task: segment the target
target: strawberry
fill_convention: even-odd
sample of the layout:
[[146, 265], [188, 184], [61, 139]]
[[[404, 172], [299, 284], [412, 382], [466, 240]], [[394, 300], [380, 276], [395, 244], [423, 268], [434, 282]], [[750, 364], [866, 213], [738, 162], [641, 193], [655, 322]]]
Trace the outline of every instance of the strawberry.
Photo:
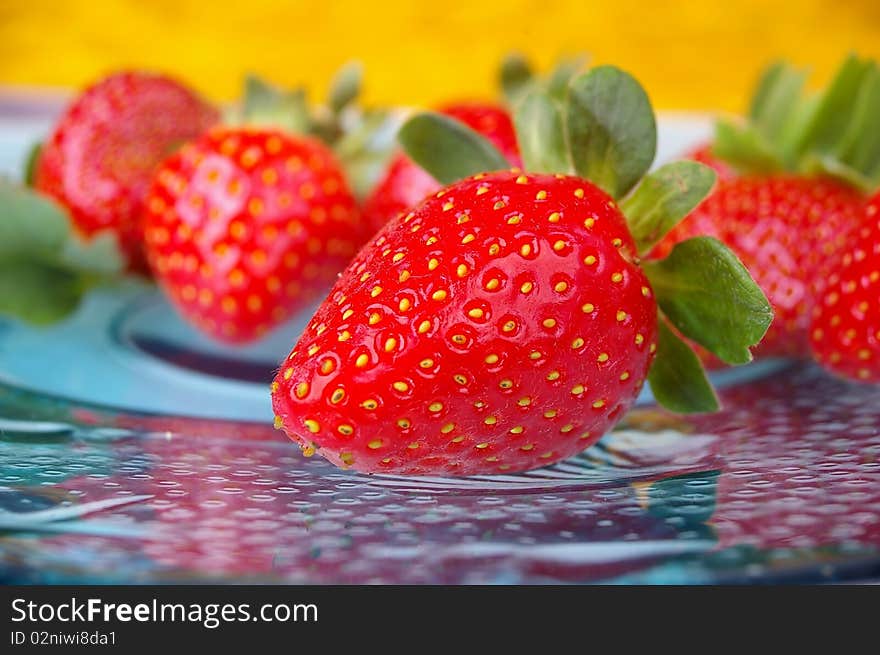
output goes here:
[[490, 142], [443, 114], [425, 114], [409, 119], [398, 136], [410, 157], [446, 186], [392, 221], [364, 247], [343, 274], [280, 369], [271, 389], [277, 424], [310, 455], [317, 450], [334, 464], [367, 472], [461, 475], [525, 470], [557, 461], [591, 445], [627, 411], [647, 378], [658, 400], [682, 411], [713, 411], [718, 403], [694, 354], [672, 333], [669, 323], [728, 362], [748, 361], [748, 346], [759, 340], [770, 321], [769, 305], [738, 260], [716, 240], [698, 239], [681, 244], [666, 260], [641, 266], [638, 257], [704, 196], [715, 180], [712, 171], [693, 161], [665, 166], [640, 181], [654, 157], [656, 138], [654, 116], [646, 95], [636, 81], [614, 67], [600, 67], [572, 81], [565, 108], [544, 90], [532, 90], [519, 105], [515, 122], [528, 173], [515, 170]]
[[[166, 161], [156, 175], [148, 205], [146, 238], [149, 261], [159, 282], [185, 318], [213, 338], [229, 343], [246, 343], [259, 338], [326, 291], [367, 236], [348, 180], [362, 182], [380, 154], [374, 146], [364, 148], [363, 140], [386, 119], [383, 112], [363, 112], [352, 106], [360, 88], [360, 67], [347, 64], [334, 79], [326, 105], [309, 106], [303, 90], [282, 91], [253, 76], [246, 79], [243, 103], [227, 116], [238, 125], [219, 126]], [[347, 159], [336, 156], [332, 149], [343, 150]], [[343, 164], [351, 167], [347, 176]]]
[[215, 338], [230, 343], [243, 343], [259, 337], [325, 290], [365, 239], [356, 206], [336, 158], [328, 148], [313, 138], [296, 136], [271, 128], [217, 127], [167, 160], [158, 171], [149, 194], [144, 230], [148, 259], [155, 276], [184, 317]]
[[82, 236], [91, 237], [104, 230], [111, 230], [116, 236], [132, 270], [143, 269], [140, 224], [144, 201], [155, 169], [181, 143], [197, 136], [218, 120], [217, 111], [184, 85], [166, 77], [139, 72], [121, 72], [103, 79], [80, 94], [62, 115], [40, 153], [36, 166], [34, 184], [38, 190], [54, 198], [67, 208], [76, 229]]
[[[400, 153], [393, 158], [386, 172], [365, 201], [363, 207], [365, 219], [372, 231], [377, 232], [392, 218], [406, 211], [428, 195], [439, 190], [440, 186], [433, 178], [404, 154]], [[487, 138], [512, 162], [519, 162], [516, 138], [509, 113], [502, 107], [490, 104], [470, 103], [458, 103], [440, 109], [441, 113], [456, 119]]]
[[840, 376], [863, 382], [880, 383], [880, 193], [867, 206], [862, 227], [852, 235], [846, 248], [831, 266], [827, 279], [828, 283], [814, 308], [810, 330], [810, 343], [814, 356], [824, 367]]
[[663, 257], [678, 241], [698, 235], [712, 235], [730, 246], [740, 257], [772, 303], [777, 317], [760, 347], [760, 354], [801, 357], [808, 353], [807, 336], [813, 304], [828, 275], [829, 266], [847, 240], [847, 235], [859, 222], [866, 190], [880, 183], [880, 140], [867, 138], [855, 143], [855, 135], [880, 132], [880, 75], [875, 64], [850, 57], [820, 98], [802, 97], [804, 75], [781, 64], [770, 68], [759, 83], [747, 125], [718, 122], [715, 143], [690, 155], [720, 170], [720, 165], [733, 166], [734, 175], [723, 174], [715, 192], [669, 234], [653, 254]]
[[775, 318], [759, 348], [759, 354], [801, 356], [807, 352], [806, 338], [812, 300], [828, 274], [829, 264], [846, 240], [845, 234], [858, 220], [864, 201], [861, 192], [830, 178], [811, 179], [789, 175], [768, 177], [742, 177], [720, 182], [715, 191], [666, 237], [653, 254], [665, 257], [676, 243], [697, 235], [709, 235], [719, 239], [735, 251], [774, 305]]
[[[636, 397], [656, 345], [656, 305], [645, 275], [634, 262], [635, 246], [620, 211], [603, 191], [578, 178], [501, 172], [465, 180], [428, 199], [361, 251], [330, 298], [315, 316], [306, 337], [282, 373], [280, 383], [315, 421], [333, 440], [322, 444], [333, 462], [342, 465], [350, 455], [365, 470], [397, 469], [416, 474], [439, 467], [447, 472], [478, 473], [487, 465], [494, 470], [527, 469], [532, 462], [553, 461], [582, 450], [585, 442], [603, 433]], [[366, 448], [349, 453], [354, 429]], [[463, 463], [460, 455], [475, 448], [482, 456]], [[336, 419], [338, 407], [345, 409], [345, 422]], [[584, 215], [595, 225], [584, 230]], [[394, 433], [388, 434], [390, 417], [394, 419]], [[507, 438], [497, 439], [500, 425]], [[592, 332], [603, 338], [586, 340]]]

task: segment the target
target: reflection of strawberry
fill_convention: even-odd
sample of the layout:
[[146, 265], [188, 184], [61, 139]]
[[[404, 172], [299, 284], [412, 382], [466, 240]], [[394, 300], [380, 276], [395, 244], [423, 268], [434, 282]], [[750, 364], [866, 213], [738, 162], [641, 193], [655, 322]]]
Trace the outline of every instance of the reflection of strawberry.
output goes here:
[[880, 469], [869, 464], [876, 460], [877, 439], [868, 427], [880, 424], [880, 395], [876, 387], [845, 385], [829, 376], [817, 376], [811, 368], [803, 367], [769, 380], [733, 388], [723, 395], [727, 411], [716, 419], [695, 417], [697, 429], [720, 435], [725, 465], [717, 484], [717, 508], [709, 523], [717, 532], [720, 548], [745, 545], [766, 549], [779, 548], [808, 549], [845, 543], [877, 548], [880, 543]]
[[82, 93], [67, 109], [42, 149], [36, 169], [35, 184], [37, 189], [54, 197], [69, 209], [74, 224], [83, 235], [88, 236], [105, 229], [115, 231], [132, 267], [139, 268], [141, 245], [140, 221], [143, 204], [153, 173], [159, 163], [183, 142], [199, 135], [218, 119], [217, 112], [187, 88], [169, 78], [137, 72], [124, 72], [107, 77]]
[[[125, 469], [93, 471], [57, 485], [76, 493], [75, 502], [90, 502], [120, 493], [153, 495], [147, 502], [117, 510], [135, 518], [146, 534], [138, 541], [89, 537], [88, 547], [96, 556], [80, 563], [104, 581], [117, 574], [128, 583], [145, 574], [172, 581], [253, 580], [324, 583], [415, 582], [429, 583], [494, 582], [512, 574], [531, 580], [600, 580], [655, 564], [665, 552], [638, 544], [621, 559], [598, 545], [639, 535], [644, 540], [673, 540], [685, 530], [700, 530], [698, 516], [674, 523], [643, 506], [629, 487], [592, 486], [575, 477], [568, 488], [552, 490], [560, 502], [545, 503], [541, 480], [531, 480], [530, 493], [518, 493], [516, 507], [487, 495], [486, 482], [473, 482], [474, 494], [449, 479], [444, 493], [432, 494], [428, 503], [417, 479], [404, 491], [395, 486], [399, 479], [343, 476], [330, 494], [325, 482], [339, 473], [325, 462], [292, 457], [286, 444], [267, 425], [146, 417], [126, 417], [122, 422], [138, 430], [155, 427], [158, 434], [137, 436], [99, 448], [113, 451]], [[41, 544], [48, 550], [83, 547], [82, 536], [45, 537]], [[106, 561], [135, 559], [140, 566], [107, 570]], [[530, 480], [516, 477], [507, 495]], [[415, 534], [425, 549], [412, 550]], [[472, 545], [479, 540], [488, 545], [484, 550]], [[96, 453], [86, 452], [91, 467]], [[416, 557], [422, 566], [408, 565]]]
[[834, 261], [823, 292], [815, 307], [810, 332], [811, 346], [814, 355], [823, 366], [835, 373], [858, 381], [880, 383], [880, 194], [867, 206], [863, 225], [851, 235], [847, 248]]
[[[376, 233], [389, 220], [404, 212], [431, 193], [439, 190], [441, 185], [405, 155], [401, 153], [393, 159], [386, 173], [365, 201], [364, 216], [371, 230]], [[483, 135], [491, 142], [515, 165], [520, 165], [516, 138], [510, 116], [502, 107], [489, 104], [461, 103], [450, 105], [439, 110], [444, 114], [456, 119]]]
[[[630, 436], [604, 441], [601, 453], [625, 459], [621, 465], [599, 461], [598, 448], [562, 465], [528, 475], [464, 480], [408, 479], [340, 473], [318, 458], [304, 460], [293, 455], [267, 426], [141, 417], [81, 416], [92, 421], [174, 432], [93, 445], [82, 451], [59, 445], [55, 455], [30, 458], [44, 471], [40, 496], [52, 489], [76, 490], [66, 498], [80, 503], [126, 494], [154, 494], [150, 501], [107, 513], [130, 516], [145, 533], [141, 540], [73, 535], [46, 535], [35, 549], [27, 541], [19, 554], [0, 553], [0, 562], [28, 568], [30, 578], [42, 582], [59, 572], [46, 566], [48, 556], [65, 559], [65, 574], [121, 582], [224, 580], [323, 583], [463, 583], [600, 581], [631, 572], [641, 581], [704, 582], [726, 574], [768, 576], [793, 568], [803, 577], [843, 563], [880, 545], [880, 470], [876, 465], [877, 433], [870, 428], [880, 422], [880, 387], [845, 384], [806, 368], [795, 368], [783, 375], [724, 390], [725, 409], [716, 414], [688, 418], [686, 425], [652, 409], [628, 415]], [[5, 451], [10, 464], [20, 464], [20, 443]], [[58, 471], [76, 471], [78, 477], [58, 483]], [[641, 451], [635, 467], [625, 468], [630, 456]], [[97, 514], [95, 520], [116, 520], [115, 516]], [[71, 551], [89, 555], [71, 560]]]
[[276, 326], [324, 290], [362, 242], [363, 232], [354, 201], [334, 155], [318, 141], [305, 137], [295, 137], [276, 130], [253, 128], [217, 128], [183, 149], [160, 167], [149, 198], [145, 229], [148, 258], [155, 275], [185, 317], [213, 337], [228, 342], [247, 342]]

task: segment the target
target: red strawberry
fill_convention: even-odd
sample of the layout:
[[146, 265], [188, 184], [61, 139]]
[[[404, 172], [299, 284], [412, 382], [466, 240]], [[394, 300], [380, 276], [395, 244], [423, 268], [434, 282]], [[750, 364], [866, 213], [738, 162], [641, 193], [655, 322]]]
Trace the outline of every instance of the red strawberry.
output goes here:
[[813, 179], [791, 176], [745, 177], [721, 182], [713, 193], [705, 200], [660, 243], [652, 254], [664, 257], [677, 242], [699, 235], [710, 235], [727, 244], [741, 259], [774, 306], [775, 319], [758, 350], [761, 354], [803, 356], [807, 351], [806, 336], [814, 294], [826, 278], [835, 255], [846, 241], [846, 232], [856, 224], [864, 203], [861, 193], [844, 184], [830, 179]]
[[580, 178], [498, 173], [465, 180], [426, 200], [408, 215], [392, 222], [383, 234], [360, 252], [313, 320], [278, 377], [274, 398], [275, 411], [306, 450], [318, 443], [330, 461], [362, 470], [418, 474], [440, 471], [459, 474], [526, 469], [570, 456], [594, 442], [627, 410], [640, 390], [655, 348], [656, 308], [648, 281], [634, 261], [635, 247], [622, 215], [608, 195]]
[[167, 160], [158, 171], [149, 197], [145, 231], [148, 260], [158, 280], [185, 317], [217, 339], [233, 343], [255, 339], [290, 316], [327, 287], [365, 239], [354, 200], [335, 157], [322, 143], [308, 137], [296, 137], [274, 129], [217, 127]]
[[69, 209], [73, 222], [81, 234], [88, 237], [108, 227], [117, 234], [119, 242], [133, 269], [142, 268], [140, 214], [155, 168], [181, 143], [197, 136], [217, 121], [218, 113], [189, 89], [166, 77], [137, 72], [122, 72], [106, 78], [86, 90], [68, 107], [41, 151], [35, 174], [35, 186], [39, 190], [54, 197]]
[[[391, 219], [408, 210], [428, 195], [439, 190], [441, 185], [402, 152], [392, 160], [387, 171], [364, 203], [364, 218], [373, 232], [377, 232]], [[510, 116], [504, 108], [490, 104], [462, 103], [441, 108], [440, 112], [458, 120], [481, 134], [494, 144], [509, 161], [515, 165], [520, 164], [516, 138]]]
[[829, 370], [841, 376], [864, 382], [880, 383], [880, 194], [867, 205], [866, 218], [861, 228], [853, 234], [845, 251], [834, 261], [827, 278], [827, 284], [815, 307], [810, 333], [812, 351], [817, 360]]
[[741, 258], [772, 303], [777, 317], [759, 349], [760, 354], [802, 356], [808, 354], [807, 333], [815, 296], [827, 278], [829, 266], [858, 222], [865, 201], [864, 190], [880, 182], [880, 140], [866, 139], [855, 148], [853, 134], [872, 134], [880, 130], [880, 95], [873, 90], [880, 82], [880, 73], [874, 63], [848, 57], [836, 77], [818, 98], [803, 96], [804, 74], [781, 63], [769, 68], [759, 83], [746, 124], [719, 121], [711, 154], [699, 150], [695, 156], [711, 164], [714, 157], [734, 165], [744, 176], [723, 179], [714, 193], [671, 233], [655, 252], [663, 256], [679, 240], [705, 234], [720, 238]]
[[[712, 411], [718, 405], [695, 356], [667, 327], [669, 322], [728, 361], [744, 361], [770, 321], [768, 305], [741, 265], [720, 243], [707, 239], [688, 242], [663, 262], [640, 268], [638, 257], [704, 196], [715, 178], [711, 171], [691, 161], [660, 168], [628, 195], [653, 160], [655, 122], [647, 97], [636, 81], [618, 69], [603, 66], [573, 81], [566, 114], [544, 90], [531, 92], [517, 118], [529, 160], [563, 168], [576, 160], [583, 175], [595, 171], [605, 188], [572, 174], [522, 174], [519, 170], [472, 174], [474, 170], [496, 170], [505, 160], [489, 142], [440, 115], [414, 116], [401, 130], [400, 139], [410, 156], [450, 184], [393, 220], [356, 256], [281, 368], [271, 389], [277, 424], [310, 455], [317, 450], [334, 464], [367, 472], [471, 474], [526, 470], [556, 461], [589, 447], [626, 412], [649, 375], [657, 399], [682, 411]], [[620, 111], [630, 118], [618, 131], [605, 130], [602, 140], [588, 138]], [[741, 329], [727, 314], [736, 310], [761, 326], [759, 330]], [[584, 147], [563, 154], [567, 132]], [[717, 279], [738, 280], [729, 289], [715, 288]], [[728, 351], [716, 331], [738, 344]], [[535, 152], [543, 144], [554, 144], [555, 152]], [[606, 101], [611, 97], [632, 105], [622, 107]], [[664, 309], [664, 322], [658, 322], [658, 301]]]

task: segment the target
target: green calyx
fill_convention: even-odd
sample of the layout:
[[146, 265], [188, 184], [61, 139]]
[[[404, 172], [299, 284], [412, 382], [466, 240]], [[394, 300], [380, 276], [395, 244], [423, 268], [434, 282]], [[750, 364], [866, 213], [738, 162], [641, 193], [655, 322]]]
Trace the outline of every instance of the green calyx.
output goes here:
[[[565, 139], [561, 102], [567, 95], [570, 82], [585, 63], [587, 57], [560, 57], [550, 72], [544, 76], [537, 75], [526, 58], [518, 53], [512, 53], [503, 60], [499, 72], [499, 82], [508, 104], [517, 108], [514, 115], [521, 152], [528, 170], [539, 172], [555, 172], [572, 169]], [[431, 173], [440, 183], [447, 184], [479, 172], [509, 168], [510, 164], [495, 147], [471, 128], [456, 120], [439, 114], [427, 112], [414, 116], [401, 127], [398, 137], [412, 159]]]
[[241, 123], [275, 127], [291, 132], [310, 135], [320, 139], [329, 145], [333, 145], [344, 132], [341, 118], [346, 109], [355, 106], [362, 87], [362, 66], [357, 62], [350, 62], [340, 69], [331, 84], [326, 101], [319, 104], [310, 104], [305, 87], [282, 89], [254, 75], [245, 76], [243, 95], [240, 105], [232, 109], [227, 116], [227, 123], [237, 124]]
[[22, 174], [25, 185], [29, 187], [33, 187], [35, 183], [37, 165], [44, 145], [40, 141], [31, 146], [26, 157]]
[[267, 126], [319, 139], [335, 151], [346, 172], [356, 196], [363, 198], [378, 180], [393, 151], [397, 120], [387, 110], [362, 107], [358, 101], [362, 88], [363, 70], [359, 62], [350, 62], [339, 70], [331, 83], [326, 100], [319, 103], [310, 103], [306, 88], [282, 89], [252, 75], [245, 78], [242, 102], [227, 112], [226, 123]]
[[503, 59], [498, 76], [501, 89], [509, 105], [514, 106], [530, 91], [534, 89], [545, 91], [552, 97], [559, 99], [564, 98], [567, 93], [569, 83], [575, 75], [584, 69], [588, 59], [586, 55], [564, 55], [558, 58], [549, 72], [544, 75], [538, 75], [528, 60], [521, 53], [512, 53]]
[[[656, 151], [656, 121], [648, 96], [636, 80], [616, 67], [602, 66], [570, 79], [563, 93], [534, 85], [522, 92], [514, 108], [514, 122], [526, 171], [577, 175], [590, 181], [615, 198], [625, 215], [640, 255], [645, 255], [710, 192], [716, 180], [715, 172], [698, 162], [686, 161], [669, 163], [649, 173]], [[751, 361], [750, 348], [759, 342], [772, 321], [771, 305], [735, 254], [714, 238], [696, 238], [679, 243], [665, 259], [641, 263], [652, 284], [659, 306], [658, 349], [649, 377], [656, 400], [676, 412], [706, 412], [718, 409], [718, 401], [693, 350], [678, 334], [698, 343], [725, 362], [734, 365]], [[407, 154], [440, 182], [446, 185], [477, 173], [507, 169], [510, 165], [488, 140], [451, 118], [425, 112], [408, 119], [397, 136]]]
[[759, 80], [745, 121], [718, 120], [712, 152], [744, 173], [790, 172], [811, 175], [824, 174], [840, 179], [868, 193], [880, 186], [880, 69], [875, 61], [852, 55], [846, 58], [829, 84], [817, 93], [809, 93], [805, 87], [807, 73], [781, 61], [766, 69]]
[[70, 219], [62, 208], [52, 201], [28, 189], [0, 182], [0, 208], [2, 212], [0, 223], [0, 315], [11, 316], [36, 325], [46, 325], [62, 320], [74, 311], [88, 290], [118, 277], [124, 269], [124, 261], [112, 231], [103, 232], [86, 241], [73, 233]]

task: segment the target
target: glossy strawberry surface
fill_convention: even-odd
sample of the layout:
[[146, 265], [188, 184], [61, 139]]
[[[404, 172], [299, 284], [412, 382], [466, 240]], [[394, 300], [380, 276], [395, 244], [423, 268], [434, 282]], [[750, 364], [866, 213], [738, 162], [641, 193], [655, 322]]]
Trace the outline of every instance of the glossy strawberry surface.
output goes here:
[[155, 275], [183, 316], [211, 336], [227, 342], [246, 342], [259, 337], [326, 290], [339, 271], [343, 269], [365, 237], [354, 200], [334, 155], [318, 141], [269, 129], [245, 128], [216, 128], [166, 161], [157, 174], [149, 197], [145, 231], [148, 258]]
[[702, 234], [713, 236], [727, 244], [740, 258], [773, 305], [776, 318], [756, 352], [767, 355], [805, 356], [808, 351], [807, 334], [814, 297], [822, 286], [836, 255], [847, 241], [846, 235], [858, 223], [864, 204], [862, 194], [831, 179], [812, 179], [790, 176], [774, 177], [744, 177], [720, 182], [716, 190], [667, 236], [654, 251], [654, 255], [665, 256], [678, 241]]
[[272, 388], [276, 422], [311, 455], [316, 450], [335, 464], [367, 472], [458, 475], [527, 470], [557, 461], [589, 447], [628, 409], [642, 386], [655, 349], [657, 309], [648, 280], [634, 261], [635, 246], [620, 211], [607, 195], [582, 178], [502, 172], [476, 176], [447, 187], [386, 226], [354, 259], [281, 367]]
[[182, 142], [197, 137], [219, 119], [216, 110], [187, 88], [170, 78], [136, 72], [126, 72], [110, 76], [84, 91], [65, 111], [42, 149], [35, 173], [35, 188], [59, 200], [69, 210], [75, 226], [85, 237], [109, 228], [115, 232], [132, 268], [142, 268], [141, 251], [142, 236], [140, 224], [144, 201], [155, 169]]
[[[386, 173], [364, 203], [364, 216], [369, 226], [375, 232], [400, 213], [404, 213], [428, 195], [439, 190], [441, 185], [404, 154], [400, 153], [393, 158]], [[515, 166], [520, 166], [520, 160], [515, 132], [509, 113], [502, 107], [489, 104], [461, 103], [441, 108], [439, 112], [458, 120], [483, 135]]]
[[864, 382], [880, 383], [880, 194], [867, 205], [863, 225], [850, 237], [850, 243], [835, 263], [828, 277], [828, 283], [815, 306], [810, 332], [810, 343], [814, 356], [824, 367], [841, 376]]

